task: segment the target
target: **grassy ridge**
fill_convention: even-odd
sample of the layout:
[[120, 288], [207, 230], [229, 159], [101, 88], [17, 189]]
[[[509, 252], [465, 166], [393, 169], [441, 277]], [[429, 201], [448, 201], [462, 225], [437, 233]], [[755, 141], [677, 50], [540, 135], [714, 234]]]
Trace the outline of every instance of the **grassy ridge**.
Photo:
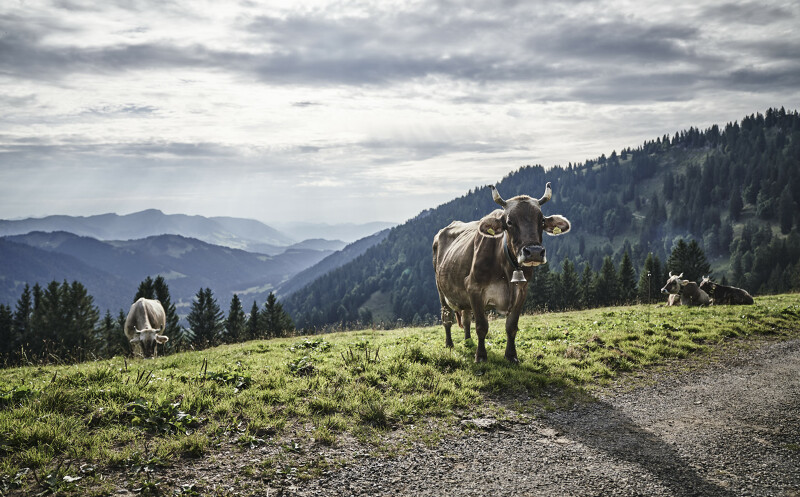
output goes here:
[[[670, 358], [682, 358], [727, 338], [763, 334], [799, 335], [800, 294], [757, 298], [755, 306], [701, 308], [642, 306], [612, 308], [522, 317], [517, 342], [520, 366], [508, 364], [503, 357], [505, 338], [503, 319], [490, 322], [488, 363], [474, 365], [475, 342], [456, 338], [455, 349], [445, 349], [442, 327], [350, 332], [230, 345], [204, 351], [178, 354], [150, 361], [115, 359], [71, 366], [25, 367], [0, 371], [0, 492], [28, 489], [70, 493], [103, 492], [105, 484], [100, 475], [112, 470], [145, 475], [148, 467], [172, 465], [184, 457], [199, 457], [213, 453], [221, 444], [236, 444], [244, 451], [263, 444], [281, 444], [287, 434], [305, 433], [302, 445], [333, 445], [345, 434], [369, 442], [390, 431], [408, 431], [416, 422], [433, 417], [448, 422], [479, 407], [488, 395], [542, 398], [541, 393], [554, 389], [577, 393], [588, 387], [608, 382], [622, 371], [636, 370]], [[266, 478], [280, 469], [267, 461], [259, 469]], [[285, 453], [297, 449], [291, 445], [283, 448]]]

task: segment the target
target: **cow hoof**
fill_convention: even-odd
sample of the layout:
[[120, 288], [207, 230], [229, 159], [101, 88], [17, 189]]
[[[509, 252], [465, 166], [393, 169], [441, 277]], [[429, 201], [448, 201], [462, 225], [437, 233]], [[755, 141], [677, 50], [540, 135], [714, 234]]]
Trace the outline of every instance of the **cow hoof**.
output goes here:
[[519, 359], [515, 356], [513, 357], [506, 357], [506, 358], [510, 363], [514, 364], [518, 364], [520, 363]]
[[446, 340], [446, 347], [449, 348], [454, 348], [454, 344], [452, 340]]

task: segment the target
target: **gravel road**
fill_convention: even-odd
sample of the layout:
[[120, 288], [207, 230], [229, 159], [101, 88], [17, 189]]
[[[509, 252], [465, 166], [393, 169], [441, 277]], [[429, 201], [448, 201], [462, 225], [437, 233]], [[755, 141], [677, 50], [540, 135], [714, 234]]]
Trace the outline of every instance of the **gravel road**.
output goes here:
[[595, 393], [593, 402], [582, 403], [569, 410], [510, 415], [510, 420], [481, 419], [467, 420], [461, 438], [447, 439], [432, 449], [424, 449], [393, 459], [366, 458], [311, 481], [292, 483], [280, 489], [264, 489], [265, 495], [304, 496], [656, 496], [775, 496], [800, 497], [800, 339], [752, 345], [715, 363], [680, 372], [649, 373], [644, 377]]

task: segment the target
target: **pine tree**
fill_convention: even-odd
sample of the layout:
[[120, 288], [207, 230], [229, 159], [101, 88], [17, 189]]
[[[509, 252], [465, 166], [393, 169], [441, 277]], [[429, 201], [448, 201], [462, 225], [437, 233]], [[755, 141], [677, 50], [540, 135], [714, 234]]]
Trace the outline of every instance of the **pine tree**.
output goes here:
[[234, 343], [244, 340], [246, 319], [238, 294], [234, 294], [231, 300], [228, 316], [225, 321], [226, 341], [230, 343]]
[[697, 282], [703, 276], [709, 275], [711, 270], [709, 264], [703, 251], [696, 240], [691, 240], [688, 245], [683, 239], [680, 239], [671, 253], [667, 262], [668, 269], [674, 274], [683, 274], [683, 279]]
[[580, 282], [580, 302], [582, 307], [587, 308], [592, 308], [597, 306], [597, 301], [595, 297], [595, 274], [588, 262], [585, 263]]
[[613, 305], [619, 302], [620, 298], [618, 279], [618, 275], [610, 256], [605, 256], [596, 284], [595, 291], [596, 300], [599, 306], [608, 306]]
[[527, 294], [524, 309], [530, 312], [547, 310], [550, 306], [553, 298], [553, 287], [554, 287], [552, 275], [549, 270], [549, 264], [544, 264], [539, 266], [533, 271], [528, 283], [529, 290]]
[[562, 271], [560, 279], [560, 293], [561, 291], [560, 302], [563, 309], [575, 309], [580, 307], [580, 286], [579, 277], [572, 262], [566, 257], [562, 264]]
[[99, 351], [102, 356], [106, 358], [110, 358], [119, 355], [124, 355], [128, 354], [130, 347], [128, 340], [124, 332], [124, 314], [121, 310], [118, 318], [114, 318], [108, 309], [106, 313], [101, 321], [98, 334], [100, 344]]
[[658, 257], [651, 252], [649, 252], [640, 275], [638, 290], [638, 295], [641, 302], [645, 303], [649, 303], [655, 300], [659, 300], [660, 287], [664, 284], [662, 277], [661, 265]]
[[224, 328], [223, 314], [210, 288], [201, 288], [196, 295], [191, 307], [187, 320], [194, 335], [194, 342], [201, 347], [205, 347], [217, 344], [219, 341], [221, 332]]
[[635, 271], [629, 255], [627, 251], [625, 251], [620, 264], [619, 275], [619, 294], [620, 298], [623, 303], [632, 303], [637, 295], [636, 278]]
[[0, 363], [7, 364], [11, 357], [14, 333], [13, 314], [10, 307], [4, 304], [0, 304]]
[[69, 286], [65, 280], [60, 289], [61, 298], [60, 304], [62, 308], [60, 312], [64, 319], [59, 335], [59, 340], [62, 356], [68, 355], [79, 361], [93, 352], [97, 345], [95, 333], [95, 329], [99, 320], [99, 310], [95, 307], [93, 298], [81, 283], [73, 281]]
[[140, 284], [138, 288], [135, 296], [133, 302], [137, 302], [140, 298], [151, 299], [156, 299], [156, 296], [154, 284], [154, 280], [148, 275]]
[[787, 234], [791, 231], [796, 210], [789, 185], [787, 185], [782, 192], [779, 199], [779, 216], [781, 232], [783, 234]]
[[[153, 290], [155, 298], [161, 303], [165, 311], [165, 327], [162, 334], [169, 336], [171, 338], [180, 333], [179, 318], [176, 310], [176, 306], [172, 303], [168, 286], [163, 276], [159, 275], [153, 282]], [[170, 345], [171, 341], [169, 341], [165, 344], [170, 348], [176, 344]]]
[[255, 300], [254, 301], [249, 315], [247, 321], [247, 335], [248, 339], [255, 339], [262, 338], [262, 327], [260, 317], [260, 313], [259, 308]]
[[284, 311], [282, 306], [277, 300], [273, 292], [269, 293], [264, 309], [260, 318], [262, 322], [262, 326], [266, 334], [269, 338], [286, 336], [290, 331], [294, 329], [294, 325], [288, 314]]
[[743, 202], [741, 193], [738, 189], [734, 189], [731, 193], [729, 201], [729, 215], [732, 221], [739, 221], [743, 207]]
[[13, 319], [14, 319], [13, 326], [12, 341], [9, 348], [16, 353], [20, 353], [20, 348], [30, 338], [31, 332], [31, 324], [33, 313], [33, 308], [32, 293], [28, 284], [26, 284], [20, 297], [17, 301]]

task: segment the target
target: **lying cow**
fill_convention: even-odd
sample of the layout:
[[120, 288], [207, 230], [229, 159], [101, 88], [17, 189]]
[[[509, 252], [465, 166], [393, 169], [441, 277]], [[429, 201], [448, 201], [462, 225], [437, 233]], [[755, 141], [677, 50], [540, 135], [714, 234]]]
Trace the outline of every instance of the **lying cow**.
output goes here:
[[695, 306], [710, 305], [710, 300], [708, 294], [699, 288], [696, 282], [685, 280], [681, 280], [683, 273], [679, 275], [674, 275], [670, 271], [668, 281], [660, 291], [664, 294], [679, 295], [681, 305]]
[[158, 300], [139, 298], [131, 307], [126, 319], [124, 331], [133, 348], [134, 355], [149, 358], [157, 356], [157, 344], [164, 344], [170, 339], [166, 336], [158, 333], [164, 330], [166, 317], [164, 309]]
[[502, 207], [479, 220], [466, 223], [455, 221], [437, 233], [433, 241], [433, 262], [442, 311], [442, 321], [446, 334], [446, 346], [452, 347], [451, 328], [455, 317], [464, 316], [467, 323], [465, 334], [469, 333], [468, 316], [472, 315], [478, 340], [475, 362], [487, 361], [485, 340], [488, 330], [486, 311], [492, 309], [506, 316], [507, 343], [504, 357], [511, 362], [518, 362], [515, 341], [519, 318], [527, 293], [527, 279], [531, 278], [534, 266], [546, 263], [545, 250], [542, 244], [542, 234], [558, 235], [568, 232], [572, 226], [567, 219], [559, 215], [544, 217], [540, 207], [552, 197], [551, 184], [547, 183], [543, 197], [535, 199], [523, 194], [505, 201], [491, 185], [493, 200]]
[[738, 288], [711, 282], [710, 277], [705, 277], [701, 280], [700, 289], [706, 292], [712, 300], [713, 305], [750, 305], [754, 304], [754, 299], [746, 290]]

